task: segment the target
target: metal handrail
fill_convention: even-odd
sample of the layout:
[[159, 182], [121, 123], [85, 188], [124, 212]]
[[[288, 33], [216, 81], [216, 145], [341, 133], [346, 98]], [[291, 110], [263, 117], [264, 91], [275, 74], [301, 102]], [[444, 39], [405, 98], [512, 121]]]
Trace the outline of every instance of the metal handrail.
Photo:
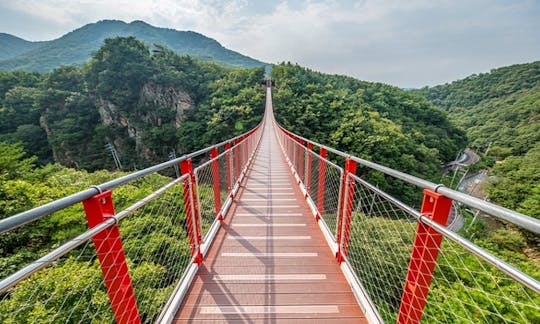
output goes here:
[[55, 261], [91, 239], [95, 236], [117, 223], [124, 218], [158, 197], [166, 191], [175, 185], [186, 179], [189, 176], [186, 174], [172, 181], [120, 212], [99, 224], [67, 242], [35, 261], [0, 281], [0, 292], [1, 294], [36, 272], [46, 267]]
[[422, 214], [418, 211], [385, 192], [374, 186], [368, 182], [353, 174], [347, 175], [382, 197], [386, 200], [391, 202], [397, 207], [412, 216], [419, 221], [431, 227], [448, 239], [456, 243], [475, 255], [492, 265], [515, 280], [539, 294], [540, 294], [540, 282], [526, 274], [471, 242]]
[[[103, 191], [109, 190], [156, 172], [158, 172], [186, 160], [206, 153], [215, 148], [223, 147], [225, 144], [247, 136], [252, 133], [262, 125], [262, 121], [256, 127], [242, 134], [222, 142], [200, 150], [150, 167], [112, 180], [99, 185], [92, 186], [88, 189], [81, 191], [34, 208], [17, 214], [4, 219], [0, 220], [0, 234], [11, 230], [37, 220], [45, 216], [83, 201]], [[244, 142], [245, 138], [237, 144]]]
[[524, 214], [503, 207], [446, 187], [442, 184], [436, 184], [427, 180], [369, 161], [348, 154], [298, 135], [289, 131], [275, 121], [276, 125], [286, 134], [294, 140], [294, 137], [318, 147], [323, 148], [329, 152], [342, 157], [350, 159], [364, 166], [401, 180], [407, 183], [412, 184], [423, 189], [428, 189], [471, 207], [477, 209], [497, 218], [507, 221], [537, 234], [540, 234], [540, 220]]

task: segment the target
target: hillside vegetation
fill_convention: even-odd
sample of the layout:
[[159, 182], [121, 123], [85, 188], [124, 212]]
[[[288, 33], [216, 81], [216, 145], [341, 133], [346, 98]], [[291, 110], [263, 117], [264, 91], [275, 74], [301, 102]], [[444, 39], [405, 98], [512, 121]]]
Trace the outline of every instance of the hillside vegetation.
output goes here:
[[62, 65], [74, 65], [81, 66], [89, 60], [93, 52], [97, 51], [104, 43], [105, 39], [121, 36], [125, 37], [132, 36], [143, 41], [148, 46], [161, 45], [169, 48], [179, 54], [186, 54], [202, 60], [216, 62], [222, 64], [239, 67], [256, 67], [266, 65], [261, 62], [231, 50], [225, 48], [215, 40], [195, 32], [189, 31], [179, 31], [172, 29], [154, 27], [142, 21], [135, 21], [128, 23], [116, 20], [105, 20], [86, 25], [67, 34], [55, 40], [39, 42], [29, 42], [8, 34], [0, 34], [0, 71], [11, 71], [15, 70], [49, 72]]
[[[125, 169], [140, 168], [166, 160], [172, 150], [178, 154], [192, 152], [249, 130], [262, 120], [264, 105], [264, 92], [260, 84], [265, 68], [233, 69], [179, 55], [160, 45], [153, 54], [143, 42], [131, 37], [106, 39], [104, 44], [84, 67], [62, 66], [49, 73], [0, 72], [0, 205], [0, 220], [126, 174], [101, 170], [114, 168], [113, 159], [103, 146], [108, 143], [115, 147]], [[142, 322], [154, 322], [177, 284], [191, 258], [183, 200], [183, 185], [177, 185], [121, 221], [120, 231]], [[45, 322], [112, 322], [113, 316], [93, 244], [89, 243], [81, 246], [0, 296], [0, 323]], [[0, 236], [0, 278], [4, 278], [85, 231], [88, 225], [80, 203]], [[114, 203], [117, 213], [143, 198], [172, 180], [165, 175], [153, 174], [114, 189]]]
[[67, 166], [92, 170], [114, 167], [112, 156], [104, 147], [109, 144], [114, 146], [125, 169], [141, 168], [167, 159], [171, 152], [186, 153], [216, 143], [252, 128], [260, 121], [264, 107], [264, 93], [258, 84], [264, 75], [264, 68], [248, 69], [229, 69], [215, 64], [202, 62], [187, 56], [180, 56], [165, 47], [158, 47], [159, 51], [152, 54], [146, 45], [132, 37], [108, 39], [84, 67], [63, 66], [47, 74], [20, 72], [0, 72], [0, 141], [21, 142], [26, 152], [38, 157], [38, 164], [57, 162]]
[[[389, 85], [360, 81], [349, 77], [323, 74], [291, 64], [281, 64], [273, 68], [272, 75], [276, 83], [274, 98], [276, 118], [284, 127], [298, 134], [316, 141], [339, 149], [353, 155], [408, 173], [437, 181], [440, 176], [441, 165], [445, 162], [452, 160], [458, 150], [466, 144], [465, 134], [449, 121], [445, 112], [432, 106], [422, 97]], [[383, 188], [401, 196], [416, 197], [416, 188], [404, 187], [404, 183], [381, 178], [379, 174], [371, 174], [369, 179]]]
[[531, 63], [516, 65], [495, 69], [488, 73], [472, 76], [449, 84], [428, 88], [424, 88], [418, 91], [434, 104], [446, 109], [453, 120], [467, 131], [471, 146], [483, 155], [485, 161], [497, 161], [490, 173], [496, 176], [487, 187], [488, 198], [497, 203], [535, 217], [539, 217], [540, 186], [539, 188], [540, 171], [540, 61]]

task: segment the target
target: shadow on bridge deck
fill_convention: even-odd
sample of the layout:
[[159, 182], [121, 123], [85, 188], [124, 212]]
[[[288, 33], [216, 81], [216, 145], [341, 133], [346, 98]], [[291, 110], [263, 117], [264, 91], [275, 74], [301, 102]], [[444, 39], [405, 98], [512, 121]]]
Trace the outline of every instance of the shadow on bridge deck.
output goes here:
[[367, 322], [351, 290], [296, 184], [283, 157], [271, 124], [267, 121], [261, 143], [247, 177], [209, 252], [199, 270], [175, 318], [176, 323], [201, 321], [252, 322], [274, 323], [281, 322], [307, 323], [320, 322]]

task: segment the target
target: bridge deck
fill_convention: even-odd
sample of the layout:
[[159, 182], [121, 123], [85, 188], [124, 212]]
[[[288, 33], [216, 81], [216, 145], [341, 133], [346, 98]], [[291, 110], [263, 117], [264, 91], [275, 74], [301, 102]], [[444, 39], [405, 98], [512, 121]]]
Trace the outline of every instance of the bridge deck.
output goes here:
[[262, 138], [262, 142], [237, 199], [218, 234], [207, 256], [201, 266], [184, 301], [175, 317], [175, 323], [216, 321], [237, 322], [341, 322], [345, 323], [366, 321], [350, 288], [323, 237], [290, 173], [280, 150], [271, 125], [267, 123]]

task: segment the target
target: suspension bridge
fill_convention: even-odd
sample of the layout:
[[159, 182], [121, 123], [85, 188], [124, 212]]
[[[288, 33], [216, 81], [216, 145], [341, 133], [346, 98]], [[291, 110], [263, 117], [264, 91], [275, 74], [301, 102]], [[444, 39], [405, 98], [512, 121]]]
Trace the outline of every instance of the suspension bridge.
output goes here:
[[[0, 236], [32, 227], [42, 219], [61, 212], [78, 213], [87, 220], [88, 230], [58, 246], [48, 247], [42, 257], [20, 269], [15, 269], [0, 282], [0, 322], [115, 322], [119, 323], [254, 322], [416, 323], [421, 322], [487, 322], [534, 323], [540, 318], [540, 284], [534, 275], [478, 246], [447, 227], [452, 202], [512, 224], [535, 235], [540, 234], [540, 222], [536, 219], [375, 163], [352, 156], [302, 137], [283, 128], [274, 119], [271, 94], [272, 84], [268, 80], [265, 116], [258, 126], [246, 133], [213, 146], [113, 180], [10, 217], [0, 221]], [[423, 190], [424, 197], [420, 210], [404, 203], [361, 177], [363, 168]], [[167, 181], [145, 197], [116, 211], [113, 193], [150, 178]]]

